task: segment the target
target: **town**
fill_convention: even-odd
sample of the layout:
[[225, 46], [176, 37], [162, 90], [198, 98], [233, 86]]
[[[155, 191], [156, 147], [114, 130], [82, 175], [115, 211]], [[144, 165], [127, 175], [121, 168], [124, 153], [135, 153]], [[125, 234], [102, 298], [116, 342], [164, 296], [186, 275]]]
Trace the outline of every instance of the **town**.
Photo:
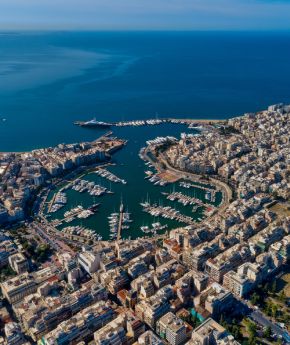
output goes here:
[[[185, 189], [202, 181], [214, 187], [205, 187], [209, 200], [213, 199], [215, 189], [223, 193], [223, 201], [220, 207], [212, 207], [207, 216], [195, 223], [191, 217], [182, 215], [172, 207], [143, 203], [144, 211], [180, 221], [187, 224], [161, 234], [145, 228], [144, 233], [153, 233], [152, 237], [147, 236], [136, 239], [121, 239], [122, 220], [130, 221], [121, 203], [120, 210], [112, 219], [115, 233], [110, 242], [82, 227], [67, 227], [61, 232], [55, 228], [55, 224], [42, 216], [40, 211], [46, 196], [51, 187], [70, 174], [76, 174], [91, 168], [111, 181], [123, 184], [127, 182], [102, 168], [96, 168], [97, 164], [108, 161], [113, 152], [125, 145], [126, 141], [107, 135], [95, 141], [69, 145], [65, 144], [50, 148], [21, 153], [1, 153], [0, 158], [0, 281], [2, 296], [0, 300], [0, 344], [18, 345], [22, 344], [121, 345], [189, 345], [290, 344], [290, 316], [289, 309], [290, 273], [289, 269], [290, 251], [290, 120], [290, 106], [278, 104], [257, 113], [251, 113], [222, 122], [202, 125], [197, 134], [182, 134], [180, 139], [173, 138], [150, 140], [142, 151], [142, 159], [147, 160], [160, 173], [182, 176], [186, 182], [180, 182]], [[80, 180], [72, 186], [80, 191], [103, 193], [107, 190], [84, 180]], [[184, 204], [203, 203], [195, 198], [173, 191], [167, 198]], [[66, 196], [59, 194], [57, 206], [64, 202]]]

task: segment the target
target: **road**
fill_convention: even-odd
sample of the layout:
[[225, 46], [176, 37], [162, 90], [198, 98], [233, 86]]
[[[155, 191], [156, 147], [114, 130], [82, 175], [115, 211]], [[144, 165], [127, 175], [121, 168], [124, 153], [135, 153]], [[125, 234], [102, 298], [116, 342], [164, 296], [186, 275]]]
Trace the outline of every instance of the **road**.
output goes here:
[[73, 250], [62, 241], [53, 237], [47, 233], [44, 229], [45, 229], [46, 225], [35, 223], [37, 222], [33, 222], [32, 224], [31, 222], [31, 227], [35, 232], [35, 233], [43, 239], [43, 241], [50, 245], [52, 248], [59, 252], [69, 252], [74, 255], [75, 254]]
[[263, 313], [258, 310], [253, 310], [250, 314], [250, 318], [257, 323], [264, 327], [270, 327], [272, 331], [272, 333], [277, 335], [278, 336], [283, 337], [283, 339], [288, 343], [286, 344], [290, 344], [290, 336], [286, 330], [284, 330], [280, 327], [269, 320]]
[[[179, 170], [171, 166], [166, 158], [163, 153], [159, 153], [158, 159], [154, 161], [148, 154], [151, 150], [150, 146], [148, 146], [145, 151], [144, 154], [145, 159], [151, 163], [155, 167], [158, 172], [164, 170], [161, 165], [162, 162], [166, 169], [180, 178], [182, 178], [193, 181], [203, 182], [200, 175], [198, 175], [188, 172]], [[212, 217], [217, 215], [217, 213], [222, 214], [229, 204], [233, 197], [233, 193], [230, 187], [225, 183], [217, 179], [210, 177], [209, 181], [214, 185], [218, 186], [223, 192], [223, 202], [218, 209], [212, 216]], [[206, 219], [209, 220], [209, 218]]]

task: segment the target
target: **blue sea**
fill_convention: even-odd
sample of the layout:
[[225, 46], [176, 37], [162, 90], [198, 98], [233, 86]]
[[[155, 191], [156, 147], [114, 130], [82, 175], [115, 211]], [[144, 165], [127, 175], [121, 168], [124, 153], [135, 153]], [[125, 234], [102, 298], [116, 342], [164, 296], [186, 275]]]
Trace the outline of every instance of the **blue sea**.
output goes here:
[[65, 142], [96, 138], [96, 132], [82, 130], [72, 125], [73, 120], [89, 119], [94, 116], [102, 120], [116, 120], [154, 117], [157, 112], [160, 117], [167, 116], [206, 118], [226, 118], [248, 112], [262, 109], [270, 104], [280, 102], [290, 102], [290, 33], [192, 32], [16, 32], [14, 33], [0, 33], [0, 119], [5, 118], [6, 122], [0, 121], [0, 150], [23, 150]]
[[[21, 32], [17, 33], [0, 33], [0, 151], [23, 151], [51, 145], [96, 139], [104, 130], [81, 128], [72, 124], [76, 120], [86, 120], [95, 117], [103, 121], [149, 118], [155, 117], [206, 118], [223, 119], [266, 108], [270, 104], [281, 102], [290, 103], [290, 33], [156, 32]], [[144, 180], [144, 170], [148, 169], [138, 157], [138, 152], [148, 139], [161, 135], [179, 136], [181, 132], [188, 131], [186, 126], [168, 124], [154, 127], [114, 128], [114, 134], [129, 141], [126, 147], [114, 155], [113, 160], [117, 165], [111, 169], [116, 175], [127, 180], [127, 186], [112, 184], [113, 195], [106, 195], [94, 201], [91, 195], [68, 191], [69, 202], [65, 208], [53, 215], [53, 218], [63, 218], [63, 212], [81, 203], [85, 208], [96, 202], [100, 203], [99, 213], [81, 222], [75, 221], [73, 225], [79, 224], [95, 230], [105, 239], [109, 239], [108, 216], [118, 209], [122, 198], [134, 221], [132, 227], [122, 236], [135, 238], [141, 235], [140, 227], [158, 221], [172, 228], [178, 226], [177, 222], [154, 218], [143, 213], [140, 203], [150, 197], [150, 201], [177, 208], [183, 213], [197, 219], [203, 216], [203, 209], [192, 213], [192, 206], [183, 207], [165, 199], [161, 191], [183, 190], [178, 184], [162, 187], [152, 185], [148, 180]], [[95, 174], [84, 177], [110, 188], [109, 183]], [[198, 195], [204, 200], [202, 189], [181, 192]]]

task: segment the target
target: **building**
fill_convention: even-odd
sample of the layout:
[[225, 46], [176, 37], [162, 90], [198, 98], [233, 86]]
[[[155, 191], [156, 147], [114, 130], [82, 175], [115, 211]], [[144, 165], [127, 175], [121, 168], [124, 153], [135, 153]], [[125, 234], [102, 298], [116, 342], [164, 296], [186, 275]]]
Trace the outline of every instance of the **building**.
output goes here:
[[47, 287], [45, 292], [42, 284], [41, 288], [38, 288], [38, 293], [27, 296], [14, 307], [14, 311], [23, 328], [32, 338], [36, 342], [40, 337], [58, 326], [58, 324], [70, 318], [85, 308], [99, 301], [107, 301], [107, 291], [100, 285], [89, 281], [79, 289], [70, 294], [60, 295], [50, 295], [50, 286], [51, 286], [51, 291], [55, 291], [59, 286], [59, 284], [54, 283]]
[[23, 299], [24, 297], [36, 292], [37, 288], [41, 285], [50, 280], [62, 280], [64, 277], [63, 271], [59, 269], [53, 265], [50, 266], [30, 274], [26, 272], [16, 276], [1, 283], [1, 288], [3, 294], [11, 304], [16, 303]]
[[22, 333], [20, 325], [14, 322], [10, 322], [6, 324], [5, 323], [4, 332], [5, 330], [6, 341], [6, 345], [25, 345], [30, 344], [30, 343], [26, 341], [24, 334]]
[[234, 294], [234, 295], [242, 298], [243, 297], [251, 290], [253, 284], [251, 282], [248, 278], [247, 276], [238, 273], [233, 271], [230, 271], [224, 275], [223, 282], [223, 286]]
[[223, 327], [218, 323], [211, 318], [208, 318], [199, 326], [193, 331], [191, 339], [185, 345], [239, 345], [239, 343], [235, 340], [233, 336], [228, 334], [224, 327]]
[[262, 264], [254, 263], [247, 262], [238, 267], [237, 272], [230, 271], [224, 275], [223, 280], [223, 286], [230, 291], [237, 297], [243, 297], [249, 293], [255, 286], [264, 280], [267, 276], [269, 267], [265, 264], [261, 263]]
[[27, 258], [21, 253], [17, 253], [12, 255], [11, 255], [8, 260], [9, 260], [9, 263], [12, 269], [19, 274], [29, 271], [29, 264]]
[[204, 312], [213, 316], [213, 317], [218, 316], [222, 313], [233, 306], [234, 300], [233, 296], [231, 292], [227, 290], [217, 283], [212, 283], [207, 289], [202, 292], [196, 297], [194, 299], [194, 305], [201, 313]]
[[156, 331], [158, 335], [162, 338], [167, 340], [169, 344], [174, 345], [178, 345], [183, 344], [186, 340], [187, 337], [185, 324], [184, 323], [181, 319], [176, 316], [171, 312], [169, 312], [160, 318], [157, 322], [156, 327]]
[[37, 284], [33, 276], [27, 273], [23, 273], [4, 282], [1, 285], [2, 292], [5, 298], [12, 304], [18, 302], [26, 296], [35, 292], [36, 292], [37, 288]]
[[0, 268], [6, 266], [9, 262], [8, 260], [10, 255], [17, 253], [16, 247], [14, 243], [7, 237], [5, 236], [1, 236], [0, 243]]
[[164, 315], [170, 310], [170, 305], [169, 300], [173, 298], [174, 293], [172, 287], [168, 285], [159, 290], [156, 294], [145, 300], [140, 301], [135, 307], [135, 311], [138, 318], [146, 323], [150, 327], [154, 330], [157, 320]]
[[76, 344], [81, 341], [85, 341], [92, 336], [94, 332], [103, 327], [110, 321], [115, 317], [115, 312], [111, 305], [104, 302], [104, 301], [100, 301], [95, 304], [83, 310], [78, 313], [73, 317], [68, 320], [61, 323], [53, 330], [43, 336], [41, 342], [45, 345], [52, 345], [56, 344], [61, 345], [69, 345]]
[[143, 345], [164, 345], [163, 341], [153, 332], [149, 330], [142, 334], [138, 339], [138, 344]]
[[119, 315], [119, 316], [100, 329], [98, 330], [94, 333], [94, 337], [95, 345], [121, 345], [126, 343], [127, 342], [126, 331], [125, 327], [126, 321], [124, 315]]
[[88, 251], [84, 251], [79, 254], [78, 261], [81, 267], [89, 274], [95, 273], [99, 268], [100, 266], [100, 258], [99, 254], [95, 254], [92, 252]]

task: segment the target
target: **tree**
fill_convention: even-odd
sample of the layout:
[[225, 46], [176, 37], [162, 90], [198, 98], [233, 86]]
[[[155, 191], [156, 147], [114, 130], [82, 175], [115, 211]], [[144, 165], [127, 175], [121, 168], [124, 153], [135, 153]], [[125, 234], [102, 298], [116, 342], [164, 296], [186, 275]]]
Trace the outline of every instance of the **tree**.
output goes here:
[[256, 324], [250, 321], [247, 324], [247, 330], [249, 334], [250, 339], [254, 338], [256, 336], [257, 330]]
[[192, 315], [191, 319], [192, 325], [195, 329], [197, 322], [197, 316], [195, 312], [194, 315]]
[[277, 313], [277, 306], [272, 303], [271, 301], [267, 301], [267, 303], [265, 307], [264, 312], [269, 316], [274, 316], [274, 313]]
[[275, 319], [277, 317], [278, 313], [278, 306], [276, 304], [272, 304], [272, 315]]
[[269, 291], [270, 287], [268, 281], [264, 286], [263, 290], [267, 293]]
[[284, 303], [286, 300], [286, 296], [284, 290], [282, 290], [278, 295], [278, 299], [282, 302]]
[[240, 327], [237, 325], [233, 325], [231, 332], [235, 339], [237, 339], [241, 338], [241, 334]]
[[264, 336], [266, 339], [270, 339], [272, 333], [271, 328], [270, 326], [267, 326], [264, 332]]
[[253, 305], [257, 304], [260, 300], [260, 297], [255, 291], [252, 295], [250, 300]]
[[248, 341], [248, 344], [251, 345], [257, 345], [258, 343], [256, 336], [252, 336], [254, 337], [250, 337]]
[[221, 314], [219, 322], [224, 328], [228, 330], [228, 325], [224, 318], [224, 316], [225, 315]]
[[276, 280], [274, 280], [271, 287], [271, 292], [274, 293], [276, 292], [277, 286]]

